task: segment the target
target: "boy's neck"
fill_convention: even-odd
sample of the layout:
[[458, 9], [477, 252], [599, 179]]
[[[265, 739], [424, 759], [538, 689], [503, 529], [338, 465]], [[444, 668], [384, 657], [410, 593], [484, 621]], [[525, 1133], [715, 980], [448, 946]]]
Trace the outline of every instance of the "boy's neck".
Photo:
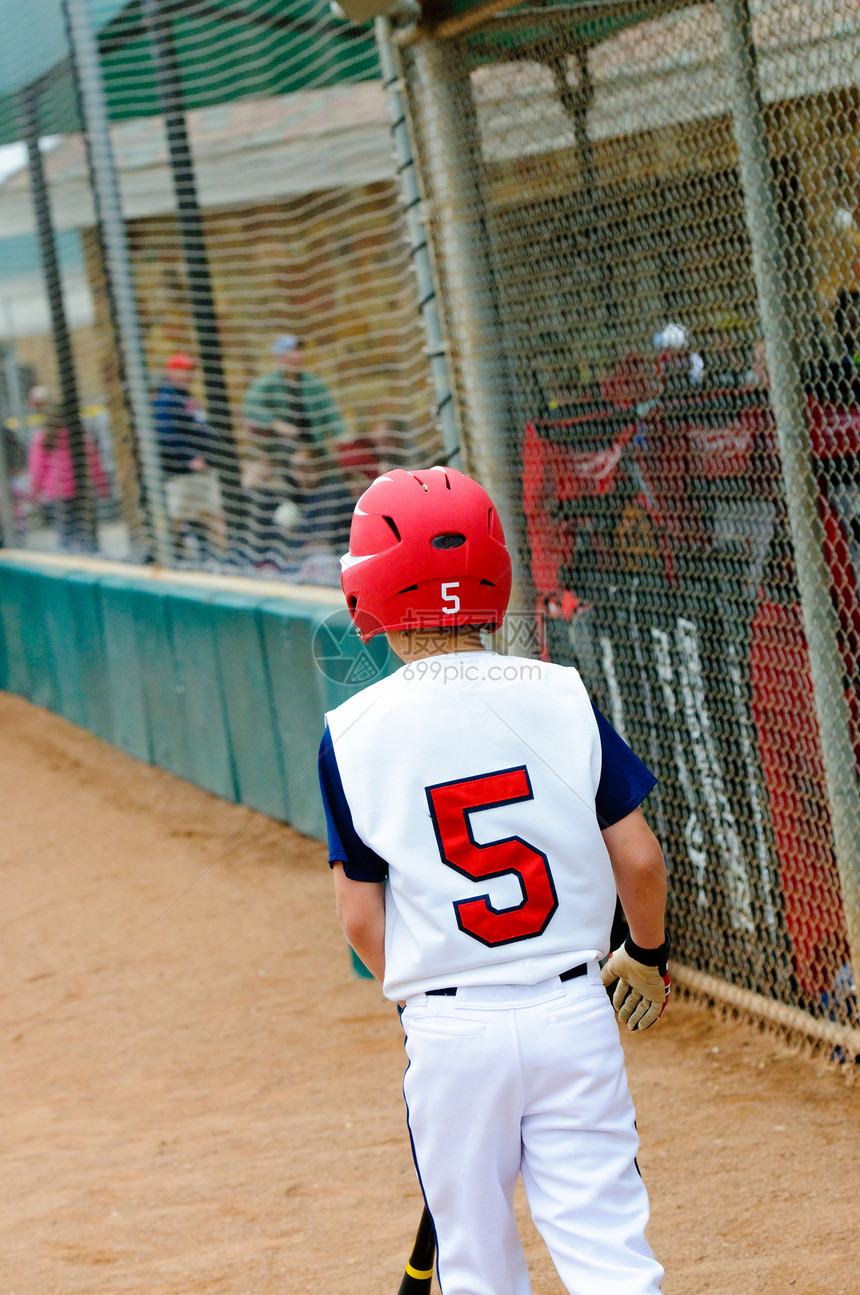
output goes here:
[[479, 651], [485, 650], [480, 630], [468, 627], [459, 628], [455, 627], [449, 629], [423, 629], [390, 631], [385, 635], [392, 650], [407, 664], [430, 656]]

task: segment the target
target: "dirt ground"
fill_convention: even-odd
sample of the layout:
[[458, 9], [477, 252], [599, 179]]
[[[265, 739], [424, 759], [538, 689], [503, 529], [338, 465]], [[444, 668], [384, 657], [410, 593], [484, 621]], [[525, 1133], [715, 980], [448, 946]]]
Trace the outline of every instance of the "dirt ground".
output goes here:
[[[395, 1295], [421, 1207], [401, 1109], [403, 1054], [398, 1019], [372, 982], [356, 977], [335, 921], [323, 846], [130, 759], [56, 717], [0, 693], [2, 937], [0, 1096], [2, 1111], [0, 1295], [173, 1295], [213, 1292], [235, 1295]], [[665, 1295], [851, 1295], [858, 1290], [857, 1210], [860, 1181], [860, 1085], [743, 1024], [722, 1022], [693, 1004], [675, 1001], [657, 1029], [625, 1041], [642, 1142], [640, 1163], [652, 1196], [651, 1243], [667, 1270]], [[536, 1295], [558, 1295], [561, 1288], [529, 1224], [524, 1223]]]

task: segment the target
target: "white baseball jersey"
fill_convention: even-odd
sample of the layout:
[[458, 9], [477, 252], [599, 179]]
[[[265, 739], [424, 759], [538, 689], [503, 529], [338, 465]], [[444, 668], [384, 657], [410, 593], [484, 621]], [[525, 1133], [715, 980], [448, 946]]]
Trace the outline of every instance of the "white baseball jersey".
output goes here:
[[385, 996], [397, 1000], [444, 986], [533, 985], [577, 965], [606, 955], [615, 903], [614, 879], [601, 830], [637, 808], [656, 780], [593, 707], [576, 669], [485, 651], [434, 656], [402, 667], [330, 712], [320, 754], [320, 775], [329, 828], [329, 859], [342, 862], [349, 878], [371, 882], [386, 881]]

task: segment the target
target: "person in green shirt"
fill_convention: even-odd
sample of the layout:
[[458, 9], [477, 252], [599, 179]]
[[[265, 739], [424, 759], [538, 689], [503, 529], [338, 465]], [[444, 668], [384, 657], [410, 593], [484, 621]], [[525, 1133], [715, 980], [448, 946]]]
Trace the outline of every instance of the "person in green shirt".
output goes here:
[[247, 448], [243, 461], [242, 482], [247, 498], [247, 546], [249, 559], [256, 565], [282, 565], [282, 536], [273, 519], [278, 506], [285, 501], [295, 502], [295, 489], [291, 464], [294, 452], [301, 445], [312, 445], [330, 451], [343, 430], [339, 412], [326, 384], [306, 370], [301, 340], [292, 333], [277, 337], [272, 349], [279, 367], [258, 377], [247, 390], [242, 408]]

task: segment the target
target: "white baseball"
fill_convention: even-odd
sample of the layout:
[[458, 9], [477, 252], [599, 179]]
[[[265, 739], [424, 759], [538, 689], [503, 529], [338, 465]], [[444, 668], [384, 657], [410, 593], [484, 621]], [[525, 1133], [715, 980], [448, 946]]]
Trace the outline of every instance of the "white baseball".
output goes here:
[[273, 515], [273, 523], [279, 528], [288, 531], [296, 529], [301, 521], [301, 511], [295, 504], [289, 501], [284, 501], [278, 506]]

